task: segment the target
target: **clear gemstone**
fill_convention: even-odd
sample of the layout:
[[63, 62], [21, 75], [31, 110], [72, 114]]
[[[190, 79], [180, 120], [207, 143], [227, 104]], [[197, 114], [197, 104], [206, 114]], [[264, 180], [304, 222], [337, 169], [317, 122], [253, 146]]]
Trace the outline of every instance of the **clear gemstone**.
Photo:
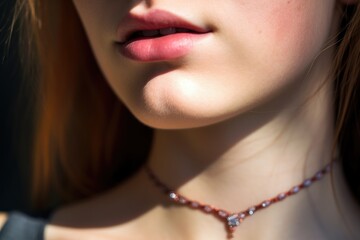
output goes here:
[[294, 193], [298, 193], [300, 190], [299, 186], [296, 186], [292, 188], [291, 192]]
[[306, 179], [303, 183], [303, 184], [305, 187], [309, 187], [312, 183], [311, 179]]
[[249, 215], [253, 215], [255, 212], [256, 208], [255, 207], [251, 207], [251, 209], [250, 207], [248, 211]]
[[281, 193], [277, 196], [278, 200], [282, 200], [286, 198], [286, 194], [285, 193]]
[[321, 171], [316, 174], [316, 179], [319, 180], [323, 177], [323, 173]]
[[246, 214], [244, 213], [240, 213], [239, 216], [242, 220], [243, 219], [246, 217]]
[[218, 210], [218, 214], [220, 217], [224, 217], [223, 218], [228, 216], [228, 214], [224, 211], [220, 210], [219, 212]]
[[232, 215], [227, 218], [228, 224], [229, 227], [232, 228], [236, 227], [240, 225], [240, 220], [237, 214], [234, 214]]
[[262, 204], [263, 209], [264, 208], [269, 206], [271, 203], [268, 199], [266, 202], [265, 200]]
[[177, 194], [173, 192], [172, 191], [169, 195], [170, 198], [174, 200], [177, 200], [178, 198]]
[[212, 208], [209, 206], [207, 205], [203, 207], [204, 211], [210, 213], [208, 212], [212, 212]]
[[180, 196], [178, 201], [180, 202], [178, 203], [185, 204], [187, 203], [187, 200], [185, 198], [181, 197]]
[[200, 207], [199, 206], [199, 203], [195, 202], [191, 202], [191, 207], [196, 208]]

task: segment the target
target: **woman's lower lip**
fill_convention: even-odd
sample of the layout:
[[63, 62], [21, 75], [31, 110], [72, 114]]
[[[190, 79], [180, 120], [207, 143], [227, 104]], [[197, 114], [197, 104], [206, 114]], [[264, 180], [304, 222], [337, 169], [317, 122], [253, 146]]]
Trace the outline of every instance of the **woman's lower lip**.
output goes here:
[[194, 46], [195, 43], [203, 38], [209, 34], [207, 33], [200, 34], [196, 33], [177, 33], [155, 38], [149, 38], [139, 39], [128, 43], [120, 44], [120, 51], [122, 55], [133, 60], [138, 61], [147, 62], [158, 61], [162, 61], [174, 59], [181, 57], [189, 53]]

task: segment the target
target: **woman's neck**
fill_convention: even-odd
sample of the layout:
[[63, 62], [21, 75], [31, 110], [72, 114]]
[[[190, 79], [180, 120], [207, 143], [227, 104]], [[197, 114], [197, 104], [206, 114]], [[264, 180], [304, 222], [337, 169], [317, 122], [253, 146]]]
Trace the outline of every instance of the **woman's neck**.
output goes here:
[[[311, 176], [323, 167], [331, 160], [333, 143], [333, 114], [331, 106], [331, 86], [324, 85], [313, 97], [306, 98], [287, 92], [288, 97], [277, 103], [273, 102], [248, 114], [243, 114], [218, 124], [201, 128], [181, 130], [155, 130], [155, 135], [148, 163], [156, 175], [167, 185], [190, 199], [203, 202], [231, 212], [239, 212], [287, 190]], [[47, 230], [47, 236], [57, 235], [59, 231], [73, 239], [74, 234], [87, 236], [95, 233], [85, 230], [95, 226], [100, 232], [105, 231], [107, 236], [130, 239], [148, 239], [151, 235], [153, 239], [198, 240], [226, 239], [226, 225], [213, 216], [187, 207], [176, 207], [153, 183], [143, 169], [130, 179], [111, 191], [81, 204], [73, 206], [57, 212]], [[359, 212], [350, 195], [343, 180], [341, 169], [335, 164], [333, 176], [328, 175], [305, 190], [267, 208], [246, 219], [236, 230], [234, 239], [327, 239], [349, 239], [345, 225], [356, 226], [360, 225]], [[88, 217], [89, 212], [97, 218]], [[70, 226], [65, 228], [56, 226]]]
[[[151, 154], [148, 163], [158, 177], [166, 184], [188, 198], [208, 204], [232, 212], [240, 212], [290, 189], [323, 168], [328, 163], [332, 160], [333, 146], [333, 112], [329, 101], [332, 97], [330, 87], [326, 85], [315, 95], [307, 99], [306, 103], [302, 104], [295, 98], [289, 98], [280, 109], [264, 111], [260, 109], [249, 114], [239, 116], [218, 124], [201, 128], [182, 130], [156, 130]], [[273, 228], [271, 235], [276, 236], [285, 229], [269, 221], [271, 216], [279, 220], [303, 221], [302, 228], [314, 232], [308, 236], [327, 240], [328, 236], [321, 236], [321, 225], [331, 226], [336, 223], [327, 220], [328, 216], [335, 216], [336, 222], [340, 217], [336, 211], [330, 176], [327, 176], [309, 189], [306, 194], [295, 195], [289, 200], [277, 204], [266, 210], [255, 220], [249, 221], [261, 223], [261, 225], [249, 223], [248, 228], [242, 234], [254, 237], [253, 233], [262, 228], [264, 233]], [[194, 226], [201, 226], [203, 221], [218, 221], [217, 219], [209, 220], [209, 216], [188, 210], [176, 210], [177, 222], [175, 228], [190, 229], [189, 236], [201, 230]], [[326, 202], [327, 213], [313, 209]], [[293, 233], [302, 232], [298, 229], [293, 228]], [[333, 234], [331, 228], [324, 231]]]
[[236, 117], [224, 122], [207, 127], [183, 130], [156, 130], [153, 147], [150, 156], [149, 163], [159, 177], [166, 183], [189, 197], [209, 202], [211, 204], [231, 210], [238, 210], [286, 190], [322, 168], [331, 160], [333, 133], [332, 112], [330, 107], [323, 105], [328, 101], [322, 101], [330, 96], [330, 92], [324, 87], [315, 97], [310, 98], [308, 104], [292, 106], [283, 106], [283, 111], [258, 111]]

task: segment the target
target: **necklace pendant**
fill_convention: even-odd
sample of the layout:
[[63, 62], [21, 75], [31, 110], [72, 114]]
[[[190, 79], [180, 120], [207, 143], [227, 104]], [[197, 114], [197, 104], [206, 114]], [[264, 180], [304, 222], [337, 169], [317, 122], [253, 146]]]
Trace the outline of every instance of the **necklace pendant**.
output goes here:
[[233, 214], [227, 217], [227, 225], [230, 232], [234, 232], [238, 226], [239, 226], [241, 222], [240, 218], [238, 214]]

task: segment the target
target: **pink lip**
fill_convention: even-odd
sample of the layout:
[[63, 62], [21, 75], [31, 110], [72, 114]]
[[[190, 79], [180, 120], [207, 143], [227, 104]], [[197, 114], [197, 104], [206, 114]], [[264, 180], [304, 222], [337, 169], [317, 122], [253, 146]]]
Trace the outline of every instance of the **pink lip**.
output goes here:
[[[153, 10], [144, 15], [140, 15], [128, 14], [120, 23], [118, 30], [118, 45], [121, 54], [133, 60], [145, 62], [169, 60], [181, 57], [189, 53], [196, 42], [202, 39], [210, 33], [209, 29], [197, 26], [171, 13], [161, 10]], [[167, 28], [178, 28], [190, 30], [188, 32], [179, 32], [168, 35], [153, 37], [139, 37], [132, 39], [131, 37], [134, 32], [149, 30], [154, 30], [165, 29]]]

